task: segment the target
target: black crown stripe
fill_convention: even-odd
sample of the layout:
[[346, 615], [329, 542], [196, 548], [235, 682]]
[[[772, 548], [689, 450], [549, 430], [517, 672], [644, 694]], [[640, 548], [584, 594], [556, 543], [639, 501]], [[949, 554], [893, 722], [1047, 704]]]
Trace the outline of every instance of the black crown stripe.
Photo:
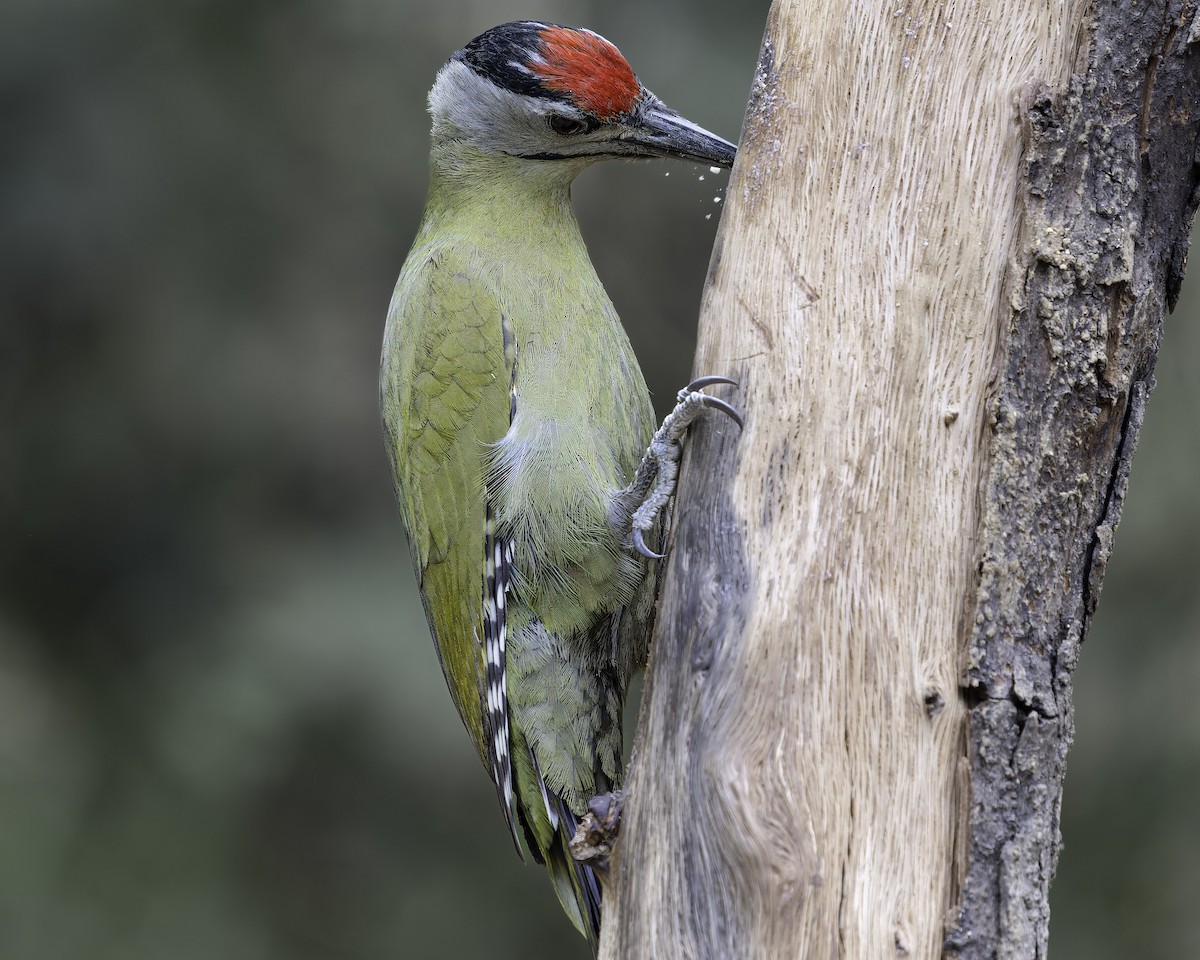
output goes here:
[[568, 102], [571, 97], [566, 92], [549, 89], [535, 76], [522, 70], [516, 65], [526, 63], [539, 51], [541, 30], [558, 24], [535, 21], [519, 21], [498, 25], [475, 38], [450, 58], [463, 61], [477, 73], [504, 89], [520, 94], [564, 102]]

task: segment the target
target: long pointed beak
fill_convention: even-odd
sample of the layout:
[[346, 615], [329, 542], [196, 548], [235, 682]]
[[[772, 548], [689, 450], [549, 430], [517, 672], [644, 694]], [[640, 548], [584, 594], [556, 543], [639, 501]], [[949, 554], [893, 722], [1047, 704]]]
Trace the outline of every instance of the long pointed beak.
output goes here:
[[649, 157], [672, 157], [725, 168], [732, 166], [736, 153], [736, 145], [696, 125], [655, 99], [646, 104], [638, 113], [621, 139], [633, 155]]

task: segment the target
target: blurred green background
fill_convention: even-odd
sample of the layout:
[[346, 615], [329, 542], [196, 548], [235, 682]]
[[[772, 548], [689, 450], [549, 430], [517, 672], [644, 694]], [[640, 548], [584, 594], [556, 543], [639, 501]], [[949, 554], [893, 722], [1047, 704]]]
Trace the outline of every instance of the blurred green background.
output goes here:
[[[284, 0], [8, 0], [0, 13], [0, 706], [0, 960], [216, 960], [588, 956], [562, 915], [540, 870], [516, 862], [490, 787], [446, 695], [413, 584], [377, 429], [375, 370], [385, 305], [419, 217], [426, 179], [425, 92], [444, 57], [478, 32], [505, 19], [535, 17], [591, 26], [617, 42], [649, 87], [694, 120], [732, 138], [739, 128], [768, 2], [412, 2]], [[1194, 545], [1200, 525], [1198, 298], [1189, 293], [1172, 319], [1103, 602], [1078, 675], [1077, 735], [1064, 810], [1065, 852], [1053, 899], [1055, 957], [1200, 957], [1200, 832], [1196, 797], [1200, 783], [1200, 618]], [[584, 175], [576, 190], [583, 229], [662, 406], [688, 374], [698, 297], [716, 224], [713, 177], [686, 165], [609, 165]]]

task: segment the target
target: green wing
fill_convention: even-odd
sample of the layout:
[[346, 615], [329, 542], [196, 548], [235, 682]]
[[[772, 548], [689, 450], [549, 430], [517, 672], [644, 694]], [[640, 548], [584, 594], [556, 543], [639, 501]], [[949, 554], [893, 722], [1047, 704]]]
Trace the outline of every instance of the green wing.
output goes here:
[[486, 614], [488, 582], [498, 583], [488, 560], [504, 553], [493, 541], [485, 482], [490, 448], [506, 434], [510, 422], [513, 356], [501, 308], [489, 290], [465, 271], [460, 260], [444, 252], [425, 259], [415, 269], [405, 266], [390, 310], [381, 373], [381, 403], [400, 504], [428, 618], [447, 683], [456, 706], [481, 758], [492, 771], [515, 841], [508, 753], [507, 707], [505, 703], [500, 741], [486, 706], [485, 674], [495, 669], [484, 655], [487, 638], [505, 625]]

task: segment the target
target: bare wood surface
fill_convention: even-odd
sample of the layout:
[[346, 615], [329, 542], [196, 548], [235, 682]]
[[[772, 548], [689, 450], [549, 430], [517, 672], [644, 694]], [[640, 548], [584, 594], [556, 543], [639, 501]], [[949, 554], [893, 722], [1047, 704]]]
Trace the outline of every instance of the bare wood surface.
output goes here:
[[[1190, 57], [1184, 4], [1143, 4], [1158, 27], [1107, 42], [1149, 43], [1145, 55], [1106, 74], [1125, 93], [1141, 78], [1134, 168], [1127, 165], [1130, 103], [1101, 91], [1091, 17], [1111, 25], [1139, 5], [1026, 2], [978, 4], [777, 1], [771, 14], [704, 300], [696, 372], [738, 377], [747, 430], [712, 421], [696, 429], [688, 454], [619, 842], [606, 891], [603, 958], [752, 957], [1040, 956], [1045, 944], [1045, 894], [1056, 852], [1062, 761], [1070, 737], [1069, 668], [1095, 602], [1157, 344], [1153, 330], [1185, 248], [1195, 170], [1172, 155], [1173, 187], [1149, 197], [1146, 170], [1159, 149], [1195, 149], [1196, 112], [1180, 90], [1173, 147], [1155, 129], [1171, 109], [1147, 74], [1163, 75], [1168, 40]], [[1111, 211], [1087, 161], [1097, 149], [1128, 175], [1113, 188]], [[1151, 212], [1164, 218], [1153, 258], [1141, 254]], [[1095, 256], [1078, 246], [1076, 215], [1086, 207]], [[1087, 119], [1099, 105], [1111, 113], [1112, 144]]]

